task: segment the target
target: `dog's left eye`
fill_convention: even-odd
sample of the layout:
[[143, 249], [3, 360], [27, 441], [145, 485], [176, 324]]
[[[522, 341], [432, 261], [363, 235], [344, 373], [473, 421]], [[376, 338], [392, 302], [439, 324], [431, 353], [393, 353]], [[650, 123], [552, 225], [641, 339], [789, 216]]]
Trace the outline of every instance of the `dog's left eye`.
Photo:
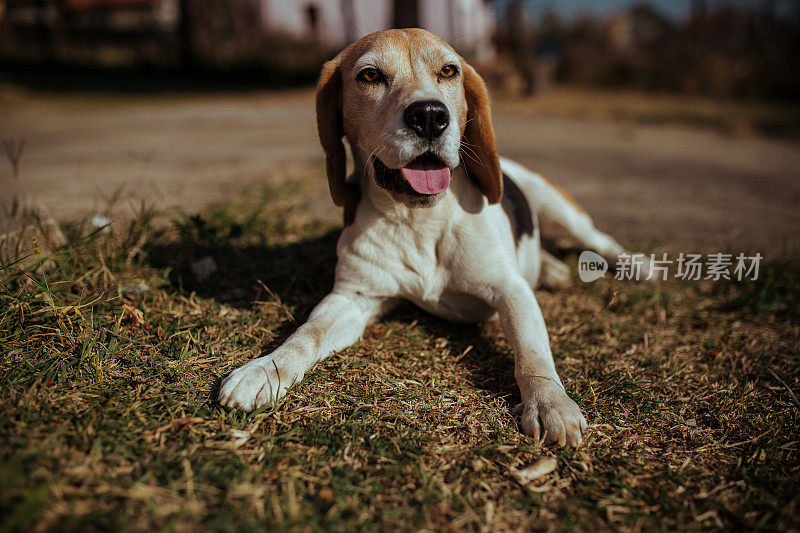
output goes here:
[[458, 72], [458, 68], [454, 65], [445, 65], [440, 71], [439, 75], [444, 78], [450, 78], [455, 76]]
[[373, 68], [369, 67], [361, 70], [357, 75], [357, 80], [368, 83], [376, 83], [382, 81], [384, 77], [380, 70]]

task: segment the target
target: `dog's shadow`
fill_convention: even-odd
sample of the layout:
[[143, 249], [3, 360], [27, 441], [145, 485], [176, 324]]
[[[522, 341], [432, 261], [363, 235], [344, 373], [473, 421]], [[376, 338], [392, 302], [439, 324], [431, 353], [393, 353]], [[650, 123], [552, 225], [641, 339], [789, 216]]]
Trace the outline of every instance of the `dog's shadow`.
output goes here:
[[[336, 259], [336, 244], [341, 230], [332, 230], [320, 236], [279, 245], [240, 245], [234, 242], [205, 243], [190, 239], [151, 244], [145, 249], [150, 265], [165, 270], [173, 290], [187, 294], [193, 293], [242, 310], [254, 310], [265, 302], [292, 316], [292, 320], [283, 320], [271, 340], [260, 347], [261, 356], [267, 355], [285, 341], [306, 319], [315, 306], [332, 289]], [[513, 373], [513, 358], [498, 351], [493, 338], [501, 330], [497, 324], [455, 324], [436, 317], [409, 304], [402, 306], [386, 318], [410, 324], [414, 321], [432, 337], [446, 339], [455, 364], [464, 366], [475, 386], [493, 395], [509, 398], [509, 408], [520, 398]], [[218, 377], [212, 387], [209, 400], [215, 400], [221, 381]]]

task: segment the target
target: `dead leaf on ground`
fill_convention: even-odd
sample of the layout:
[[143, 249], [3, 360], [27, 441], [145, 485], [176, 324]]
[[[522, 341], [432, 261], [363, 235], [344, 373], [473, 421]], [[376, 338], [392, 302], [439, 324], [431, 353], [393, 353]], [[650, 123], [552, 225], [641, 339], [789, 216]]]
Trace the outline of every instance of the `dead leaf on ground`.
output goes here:
[[533, 464], [522, 469], [511, 469], [510, 473], [514, 477], [516, 481], [522, 485], [527, 485], [543, 479], [547, 475], [554, 471], [557, 466], [557, 459], [551, 456], [545, 456]]
[[147, 323], [144, 317], [144, 313], [139, 309], [130, 305], [125, 304], [122, 308], [123, 316], [124, 319], [130, 321], [138, 327], [145, 328], [147, 327]]
[[231, 442], [234, 448], [238, 448], [248, 441], [252, 435], [252, 431], [233, 429], [230, 430], [231, 438]]

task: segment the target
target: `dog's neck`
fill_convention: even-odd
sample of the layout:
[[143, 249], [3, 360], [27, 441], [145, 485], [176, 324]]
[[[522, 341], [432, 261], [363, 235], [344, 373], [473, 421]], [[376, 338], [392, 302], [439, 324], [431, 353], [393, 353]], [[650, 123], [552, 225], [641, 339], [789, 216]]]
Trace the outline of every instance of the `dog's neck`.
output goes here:
[[351, 147], [354, 163], [354, 170], [347, 181], [358, 185], [361, 192], [360, 202], [368, 202], [372, 208], [388, 219], [400, 222], [412, 222], [449, 217], [457, 204], [465, 213], [479, 213], [486, 205], [486, 200], [479, 188], [469, 176], [462, 164], [452, 170], [451, 181], [447, 191], [431, 205], [419, 207], [397, 198], [392, 193], [376, 184], [372, 162], [356, 147]]

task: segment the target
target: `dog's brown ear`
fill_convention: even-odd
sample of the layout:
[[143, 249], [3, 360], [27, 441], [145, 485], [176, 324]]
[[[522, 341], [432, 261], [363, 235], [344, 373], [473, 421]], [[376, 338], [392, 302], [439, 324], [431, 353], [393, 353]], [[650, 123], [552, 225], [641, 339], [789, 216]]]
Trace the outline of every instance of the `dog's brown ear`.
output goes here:
[[359, 190], [356, 185], [347, 183], [346, 178], [346, 166], [347, 160], [345, 148], [343, 141], [344, 134], [342, 112], [342, 81], [340, 69], [340, 58], [338, 56], [323, 66], [317, 88], [316, 104], [318, 135], [326, 157], [326, 171], [331, 195], [335, 205], [345, 207], [345, 225], [349, 224], [354, 220], [355, 212], [359, 197]]
[[471, 66], [463, 62], [463, 82], [467, 108], [467, 121], [462, 139], [461, 158], [476, 181], [490, 204], [498, 203], [502, 199], [503, 189], [503, 182], [498, 157], [495, 146], [495, 140], [491, 117], [488, 93], [482, 79]]

